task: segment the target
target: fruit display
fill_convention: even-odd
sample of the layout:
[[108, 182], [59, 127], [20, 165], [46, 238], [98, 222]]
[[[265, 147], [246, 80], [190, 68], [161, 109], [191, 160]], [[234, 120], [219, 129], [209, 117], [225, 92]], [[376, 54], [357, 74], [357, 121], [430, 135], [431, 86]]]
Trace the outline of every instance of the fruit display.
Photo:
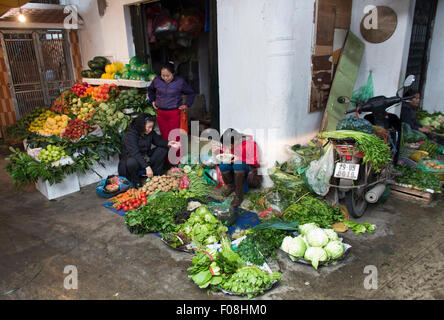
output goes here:
[[36, 132], [40, 131], [43, 127], [47, 119], [51, 117], [55, 117], [56, 115], [55, 113], [49, 110], [44, 110], [44, 111], [40, 113], [38, 117], [34, 118], [34, 119], [30, 125], [28, 130], [32, 132]]
[[147, 182], [146, 183], [141, 189], [142, 191], [148, 195], [151, 195], [157, 191], [167, 192], [172, 189], [178, 189], [179, 187], [179, 178], [175, 176], [171, 176], [164, 175], [160, 176], [155, 176]]
[[46, 149], [42, 149], [38, 157], [38, 159], [42, 161], [43, 162], [52, 162], [60, 160], [62, 157], [66, 157], [67, 155], [63, 148], [58, 146], [52, 145], [48, 145]]
[[75, 93], [77, 96], [81, 97], [85, 97], [86, 95], [86, 91], [89, 86], [90, 88], [90, 85], [88, 83], [84, 82], [82, 83], [75, 83], [71, 89], [71, 91]]
[[88, 66], [90, 69], [83, 70], [81, 73], [82, 77], [89, 78], [101, 78], [102, 74], [105, 73], [105, 69], [106, 65], [110, 64], [110, 61], [106, 58], [101, 56], [97, 56], [92, 59], [92, 60], [88, 61]]
[[62, 138], [63, 137], [73, 140], [77, 140], [80, 139], [83, 135], [87, 135], [91, 130], [91, 126], [86, 122], [80, 119], [73, 119], [68, 122], [68, 125], [65, 130], [62, 134]]
[[116, 96], [118, 91], [116, 85], [114, 84], [108, 85], [110, 84], [104, 84], [99, 86], [93, 87], [91, 87], [86, 90], [86, 94], [91, 96], [92, 99], [98, 102], [102, 102], [106, 101], [111, 98]]
[[116, 126], [124, 131], [126, 129], [131, 120], [131, 117], [122, 113], [122, 112], [118, 110], [116, 103], [101, 103], [97, 109], [94, 115], [93, 119], [99, 126], [103, 128], [107, 126]]
[[135, 56], [130, 59], [129, 64], [127, 64], [123, 67], [121, 72], [115, 74], [114, 79], [139, 80], [150, 81], [150, 75], [153, 79], [150, 66], [146, 63], [139, 61], [136, 56]]
[[42, 129], [38, 130], [38, 134], [43, 135], [49, 136], [52, 135], [59, 135], [64, 131], [67, 126], [70, 119], [67, 115], [57, 115], [53, 117], [48, 117], [44, 123]]
[[156, 116], [156, 112], [148, 101], [146, 97], [146, 91], [135, 88], [133, 89], [121, 90], [115, 101], [119, 109], [127, 109], [134, 108], [138, 112], [149, 113]]
[[100, 77], [103, 79], [114, 79], [114, 77], [117, 72], [121, 73], [123, 69], [123, 64], [119, 62], [115, 63], [112, 63], [105, 66], [105, 73]]
[[83, 103], [81, 99], [73, 99], [72, 113], [79, 119], [86, 121], [90, 120], [93, 116], [94, 115], [96, 102], [84, 102]]
[[71, 105], [70, 107], [71, 100], [78, 96], [71, 90], [64, 91], [54, 102], [51, 107], [50, 110], [56, 113], [68, 114], [70, 113]]

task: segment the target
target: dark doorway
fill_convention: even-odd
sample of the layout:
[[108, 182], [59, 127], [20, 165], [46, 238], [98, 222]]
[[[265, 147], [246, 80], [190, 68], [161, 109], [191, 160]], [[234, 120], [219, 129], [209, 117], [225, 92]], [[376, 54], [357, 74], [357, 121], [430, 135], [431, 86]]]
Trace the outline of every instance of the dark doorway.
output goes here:
[[[210, 127], [219, 130], [219, 91], [218, 80], [216, 0], [159, 0], [146, 3], [129, 6], [130, 11], [132, 31], [136, 54], [138, 58], [150, 64], [154, 72], [159, 76], [161, 65], [169, 61], [174, 62], [177, 75], [185, 79], [197, 94], [193, 106], [189, 111], [189, 120], [199, 120], [201, 130]], [[194, 32], [194, 27], [187, 31], [185, 27], [193, 23], [196, 19], [203, 22], [201, 31]]]
[[424, 85], [425, 85], [427, 68], [429, 55], [429, 45], [435, 17], [437, 4], [437, 0], [422, 0], [416, 2], [410, 45], [406, 74], [407, 75], [413, 74], [416, 78], [416, 80], [411, 88], [423, 95]]

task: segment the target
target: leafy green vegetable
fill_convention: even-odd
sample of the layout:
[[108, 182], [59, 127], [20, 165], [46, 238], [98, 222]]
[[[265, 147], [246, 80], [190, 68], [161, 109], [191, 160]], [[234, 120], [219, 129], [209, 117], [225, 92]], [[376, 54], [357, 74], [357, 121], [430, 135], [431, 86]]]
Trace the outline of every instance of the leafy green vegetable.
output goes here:
[[401, 165], [396, 166], [396, 170], [400, 172], [403, 175], [395, 177], [395, 181], [399, 183], [410, 185], [421, 188], [427, 189], [431, 189], [437, 191], [441, 190], [441, 182], [438, 176], [431, 172], [423, 171], [421, 169], [413, 167]]
[[227, 237], [223, 237], [221, 241], [222, 245], [222, 250], [218, 253], [217, 257], [217, 261], [221, 269], [221, 272], [225, 274], [230, 274], [235, 272], [239, 268], [245, 266], [245, 262], [237, 253], [232, 250], [230, 241]]
[[281, 281], [281, 274], [278, 272], [273, 273], [269, 273], [260, 269], [256, 266], [247, 266], [238, 270], [226, 281], [222, 283], [220, 287], [228, 291], [236, 293], [245, 293], [250, 298], [260, 294], [276, 280]]
[[356, 142], [357, 146], [360, 151], [364, 152], [363, 163], [370, 163], [375, 171], [375, 172], [379, 172], [381, 167], [391, 162], [391, 156], [390, 147], [381, 139], [375, 135], [357, 131], [347, 130], [339, 130], [335, 131], [323, 132], [318, 135], [322, 138], [331, 138], [338, 139], [353, 138]]
[[297, 221], [301, 225], [312, 222], [323, 228], [329, 228], [333, 223], [343, 221], [343, 215], [338, 207], [333, 207], [329, 205], [325, 202], [314, 197], [309, 195], [305, 195], [299, 202], [294, 203], [286, 209], [283, 213], [283, 218], [289, 221]]
[[141, 235], [151, 232], [171, 233], [175, 231], [176, 227], [174, 220], [176, 213], [186, 209], [187, 204], [187, 200], [181, 197], [173, 191], [168, 191], [170, 192], [156, 194], [156, 196], [148, 200], [147, 205], [135, 210], [128, 211], [125, 216], [125, 223], [130, 232]]
[[355, 233], [356, 234], [362, 234], [366, 232], [371, 233], [373, 233], [376, 228], [376, 226], [369, 223], [360, 224], [352, 221], [343, 221], [344, 225], [352, 229]]
[[197, 247], [205, 246], [205, 245], [217, 243], [221, 238], [222, 235], [228, 231], [227, 227], [222, 224], [220, 220], [219, 220], [209, 211], [205, 205], [203, 205], [190, 214], [190, 218], [183, 224], [178, 227], [176, 231], [179, 233], [182, 233], [190, 237]]

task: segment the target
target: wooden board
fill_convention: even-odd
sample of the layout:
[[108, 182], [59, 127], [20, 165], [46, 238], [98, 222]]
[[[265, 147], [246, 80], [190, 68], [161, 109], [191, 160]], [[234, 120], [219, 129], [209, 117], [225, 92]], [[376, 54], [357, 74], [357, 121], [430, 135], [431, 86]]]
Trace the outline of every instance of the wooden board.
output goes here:
[[348, 30], [350, 29], [351, 17], [352, 4], [352, 0], [337, 0], [336, 7], [335, 28]]
[[328, 131], [335, 130], [338, 121], [346, 117], [344, 113], [348, 108], [348, 104], [341, 104], [336, 101], [339, 96], [352, 96], [355, 83], [359, 70], [365, 46], [364, 42], [350, 31], [349, 32], [344, 47], [342, 51], [329, 95], [326, 110], [322, 124], [321, 131], [327, 130]]
[[428, 204], [432, 201], [433, 197], [433, 193], [424, 192], [417, 190], [403, 187], [395, 185], [391, 185], [390, 188], [391, 194], [398, 198], [417, 201], [427, 204]]

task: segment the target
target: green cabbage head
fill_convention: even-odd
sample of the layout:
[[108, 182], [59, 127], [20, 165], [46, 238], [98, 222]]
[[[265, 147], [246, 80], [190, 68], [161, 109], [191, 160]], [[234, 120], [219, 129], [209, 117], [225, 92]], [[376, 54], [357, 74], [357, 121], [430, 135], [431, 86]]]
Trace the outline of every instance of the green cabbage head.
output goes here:
[[319, 263], [320, 262], [327, 261], [328, 259], [327, 253], [322, 248], [318, 247], [309, 247], [306, 251], [304, 256], [304, 260], [305, 259], [311, 262], [313, 267], [317, 270]]
[[306, 238], [308, 245], [312, 247], [322, 247], [326, 245], [329, 241], [329, 239], [326, 233], [320, 228], [316, 228], [311, 230], [307, 233]]
[[299, 230], [302, 235], [306, 235], [310, 230], [318, 228], [318, 226], [314, 223], [307, 223], [299, 226]]
[[332, 229], [323, 229], [323, 230], [328, 237], [330, 241], [333, 241], [338, 240], [338, 236], [336, 232]]
[[325, 251], [330, 259], [337, 259], [343, 255], [344, 253], [344, 247], [341, 241], [331, 241], [324, 247]]

